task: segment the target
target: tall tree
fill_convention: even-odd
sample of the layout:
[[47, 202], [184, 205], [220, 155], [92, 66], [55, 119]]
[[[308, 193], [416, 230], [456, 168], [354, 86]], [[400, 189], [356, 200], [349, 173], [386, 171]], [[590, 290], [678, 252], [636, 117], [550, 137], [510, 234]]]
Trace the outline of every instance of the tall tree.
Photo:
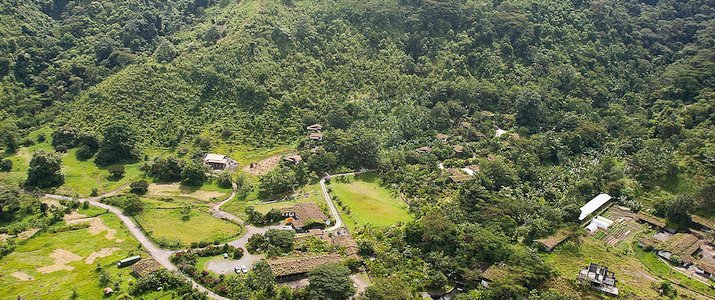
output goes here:
[[309, 274], [308, 300], [344, 300], [348, 299], [354, 294], [355, 290], [353, 283], [349, 277], [350, 271], [348, 268], [339, 264], [327, 264], [314, 269]]
[[28, 177], [25, 182], [25, 186], [42, 188], [55, 187], [64, 183], [64, 176], [61, 172], [61, 158], [58, 154], [47, 152], [43, 150], [39, 150], [34, 152], [29, 165], [28, 173]]
[[140, 153], [138, 147], [138, 141], [135, 131], [125, 124], [120, 123], [107, 127], [100, 145], [95, 161], [99, 164], [107, 164], [131, 161], [139, 158]]

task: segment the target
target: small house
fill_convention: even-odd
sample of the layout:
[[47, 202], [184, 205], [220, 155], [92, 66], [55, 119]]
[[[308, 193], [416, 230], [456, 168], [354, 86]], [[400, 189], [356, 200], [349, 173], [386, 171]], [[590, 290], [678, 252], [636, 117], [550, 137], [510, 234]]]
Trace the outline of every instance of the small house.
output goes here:
[[431, 153], [433, 149], [431, 147], [426, 146], [418, 148], [414, 151], [420, 154], [422, 154]]
[[482, 271], [480, 278], [481, 278], [481, 284], [483, 287], [487, 287], [493, 282], [498, 281], [504, 279], [508, 277], [509, 271], [505, 265], [503, 263], [497, 264], [490, 266], [486, 269]]
[[500, 128], [497, 128], [495, 132], [495, 136], [496, 138], [500, 137], [505, 134], [507, 133], [507, 131]]
[[328, 218], [315, 203], [309, 202], [304, 203], [298, 203], [292, 206], [281, 208], [282, 216], [285, 218], [290, 218], [292, 227], [298, 232], [306, 232], [310, 225], [318, 224], [327, 224], [330, 222]]
[[141, 257], [139, 256], [132, 256], [121, 260], [117, 263], [117, 267], [120, 268], [124, 267], [129, 266], [141, 260]]
[[284, 161], [295, 164], [300, 164], [298, 163], [302, 162], [302, 157], [299, 155], [290, 155], [283, 158]]
[[221, 171], [235, 168], [237, 166], [237, 162], [228, 157], [224, 155], [218, 154], [209, 153], [205, 154], [202, 162], [213, 170], [217, 171]]
[[555, 233], [545, 238], [535, 240], [535, 242], [539, 244], [543, 250], [549, 252], [553, 251], [556, 247], [565, 241], [571, 236], [572, 232], [567, 228], [561, 228]]
[[464, 147], [460, 145], [455, 145], [452, 147], [455, 152], [455, 153], [460, 154], [464, 153]]
[[309, 139], [312, 140], [318, 141], [322, 141], [323, 137], [323, 134], [318, 132], [314, 132], [316, 133], [310, 133], [309, 135]]
[[435, 137], [439, 140], [443, 142], [447, 142], [447, 141], [449, 138], [449, 136], [445, 134], [439, 133], [438, 135], [437, 133]]
[[132, 274], [139, 278], [141, 278], [146, 276], [163, 268], [161, 266], [157, 261], [152, 258], [146, 258], [148, 259], [143, 259], [139, 261], [132, 265]]
[[318, 132], [322, 130], [322, 125], [320, 124], [313, 124], [308, 126], [305, 128], [309, 131], [314, 131]]
[[619, 292], [616, 286], [616, 279], [614, 273], [609, 271], [607, 267], [592, 263], [590, 263], [588, 267], [582, 269], [579, 273], [577, 279], [579, 284], [588, 286], [595, 290], [603, 292], [612, 295], [617, 296]]
[[309, 255], [286, 257], [275, 259], [266, 260], [278, 282], [292, 281], [298, 279], [306, 277], [307, 273], [317, 267], [327, 264], [340, 262], [342, 258], [339, 254], [331, 254]]

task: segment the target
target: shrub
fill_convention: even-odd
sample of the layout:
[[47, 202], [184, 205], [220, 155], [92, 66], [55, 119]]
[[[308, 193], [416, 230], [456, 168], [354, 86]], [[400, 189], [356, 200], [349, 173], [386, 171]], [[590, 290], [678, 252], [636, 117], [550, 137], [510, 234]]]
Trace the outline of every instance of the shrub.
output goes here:
[[78, 160], [85, 160], [89, 159], [95, 155], [96, 151], [87, 145], [83, 144], [81, 145], [80, 145], [76, 153], [76, 156]]
[[225, 172], [218, 175], [217, 182], [218, 186], [222, 188], [231, 188], [232, 186], [232, 180], [231, 175]]
[[111, 166], [108, 168], [108, 172], [109, 172], [112, 178], [118, 179], [123, 177], [125, 173], [125, 169], [123, 165], [114, 165], [116, 166]]
[[142, 195], [147, 193], [148, 192], [149, 184], [146, 180], [141, 180], [133, 182], [130, 185], [130, 192], [138, 195]]
[[12, 170], [13, 165], [13, 161], [9, 159], [4, 159], [0, 161], [0, 172], [8, 172]]
[[244, 254], [244, 250], [241, 248], [236, 248], [233, 250], [232, 257], [234, 259], [240, 259]]

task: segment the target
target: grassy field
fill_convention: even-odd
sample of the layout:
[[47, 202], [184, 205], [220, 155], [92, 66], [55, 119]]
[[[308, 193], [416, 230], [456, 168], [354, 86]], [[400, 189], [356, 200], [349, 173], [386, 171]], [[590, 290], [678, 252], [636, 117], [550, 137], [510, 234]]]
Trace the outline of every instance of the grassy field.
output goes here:
[[206, 209], [206, 207], [198, 206], [191, 209], [188, 221], [183, 219], [180, 208], [168, 209], [170, 208], [145, 208], [143, 212], [134, 218], [150, 236], [161, 245], [161, 241], [179, 241], [180, 245], [186, 247], [192, 242], [209, 241], [225, 241], [242, 233], [243, 230], [241, 226], [213, 217]]
[[[99, 299], [103, 297], [102, 290], [105, 286], [100, 285], [96, 268], [98, 262], [109, 273], [113, 282], [120, 282], [120, 290], [116, 295], [128, 290], [130, 281], [136, 281], [130, 274], [131, 268], [118, 269], [115, 265], [116, 261], [134, 254], [140, 254], [146, 258], [145, 253], [138, 249], [138, 244], [129, 234], [117, 218], [98, 209], [80, 210], [80, 213], [90, 216], [99, 214], [104, 225], [116, 231], [111, 238], [107, 237], [107, 230], [92, 235], [87, 228], [57, 233], [43, 232], [18, 245], [15, 251], [0, 260], [0, 298], [13, 299], [20, 295], [25, 299], [67, 299], [74, 288], [80, 299]], [[72, 270], [59, 270], [44, 274], [40, 272], [41, 268], [52, 265], [56, 262], [49, 255], [58, 248], [75, 254], [79, 260], [65, 263], [75, 269]], [[109, 255], [88, 263], [87, 258], [93, 253], [105, 248], [118, 248]], [[34, 279], [23, 281], [11, 275], [16, 272], [21, 272], [32, 277]]]
[[218, 202], [223, 200], [231, 194], [231, 188], [222, 188], [217, 185], [215, 181], [211, 181], [199, 187], [193, 187], [182, 185], [178, 183], [154, 183], [150, 184], [148, 193], [144, 196], [152, 198], [162, 198], [167, 197], [177, 199], [193, 200], [197, 203], [203, 203]]
[[[408, 206], [402, 201], [392, 195], [390, 191], [380, 185], [380, 180], [375, 174], [364, 174], [356, 177], [346, 177], [334, 178], [330, 185], [336, 204], [342, 212], [342, 217], [349, 229], [353, 229], [358, 226], [369, 225], [378, 227], [389, 226], [401, 222], [409, 221], [411, 217], [408, 211]], [[349, 208], [348, 212], [341, 206], [345, 206]]]

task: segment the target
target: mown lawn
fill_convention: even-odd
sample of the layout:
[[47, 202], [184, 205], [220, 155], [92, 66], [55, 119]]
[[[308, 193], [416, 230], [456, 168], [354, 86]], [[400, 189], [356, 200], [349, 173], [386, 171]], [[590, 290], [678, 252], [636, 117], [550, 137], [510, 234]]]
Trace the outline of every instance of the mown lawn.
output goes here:
[[[364, 174], [356, 177], [343, 177], [333, 178], [330, 186], [332, 190], [331, 195], [342, 213], [341, 217], [350, 230], [359, 226], [368, 225], [379, 227], [389, 226], [401, 222], [405, 222], [410, 220], [411, 216], [408, 211], [408, 207], [404, 202], [397, 198], [387, 189], [380, 186], [380, 180], [375, 174]], [[348, 207], [347, 211], [344, 207]]]
[[[14, 252], [0, 259], [0, 298], [9, 299], [14, 299], [19, 295], [26, 299], [67, 299], [74, 288], [80, 299], [99, 299], [103, 297], [102, 290], [105, 286], [100, 285], [96, 268], [98, 263], [111, 274], [112, 281], [111, 286], [115, 282], [120, 282], [120, 290], [112, 298], [128, 290], [130, 281], [136, 281], [130, 274], [131, 268], [117, 269], [115, 263], [119, 260], [131, 255], [140, 255], [147, 257], [137, 246], [138, 244], [121, 224], [119, 220], [112, 215], [94, 209], [79, 212], [90, 216], [100, 214], [103, 222], [108, 228], [116, 230], [113, 240], [105, 237], [106, 231], [93, 235], [89, 233], [88, 229], [81, 229], [57, 233], [44, 232], [39, 233], [28, 240], [20, 243]], [[61, 249], [69, 251], [81, 257], [81, 260], [66, 263], [75, 268], [71, 271], [61, 270], [45, 274], [38, 272], [38, 268], [51, 265], [55, 262], [48, 256], [56, 249]], [[84, 260], [93, 252], [112, 247], [120, 248], [108, 256], [89, 264]], [[12, 276], [13, 272], [22, 272], [34, 278], [33, 280], [22, 281]], [[124, 240], [118, 243], [116, 239]]]
[[149, 192], [144, 196], [155, 198], [168, 198], [192, 200], [198, 203], [217, 202], [222, 201], [228, 197], [231, 192], [231, 188], [222, 188], [218, 186], [215, 180], [211, 180], [201, 186], [194, 187], [182, 185], [178, 183], [152, 183], [149, 187]]
[[165, 242], [170, 243], [176, 241], [183, 247], [189, 246], [193, 242], [208, 241], [212, 242], [217, 240], [223, 242], [237, 236], [243, 232], [242, 227], [238, 225], [213, 217], [206, 209], [206, 207], [199, 206], [191, 209], [189, 220], [182, 219], [181, 208], [170, 209], [164, 208], [145, 208], [143, 212], [134, 218], [142, 227], [158, 244], [163, 246]]

